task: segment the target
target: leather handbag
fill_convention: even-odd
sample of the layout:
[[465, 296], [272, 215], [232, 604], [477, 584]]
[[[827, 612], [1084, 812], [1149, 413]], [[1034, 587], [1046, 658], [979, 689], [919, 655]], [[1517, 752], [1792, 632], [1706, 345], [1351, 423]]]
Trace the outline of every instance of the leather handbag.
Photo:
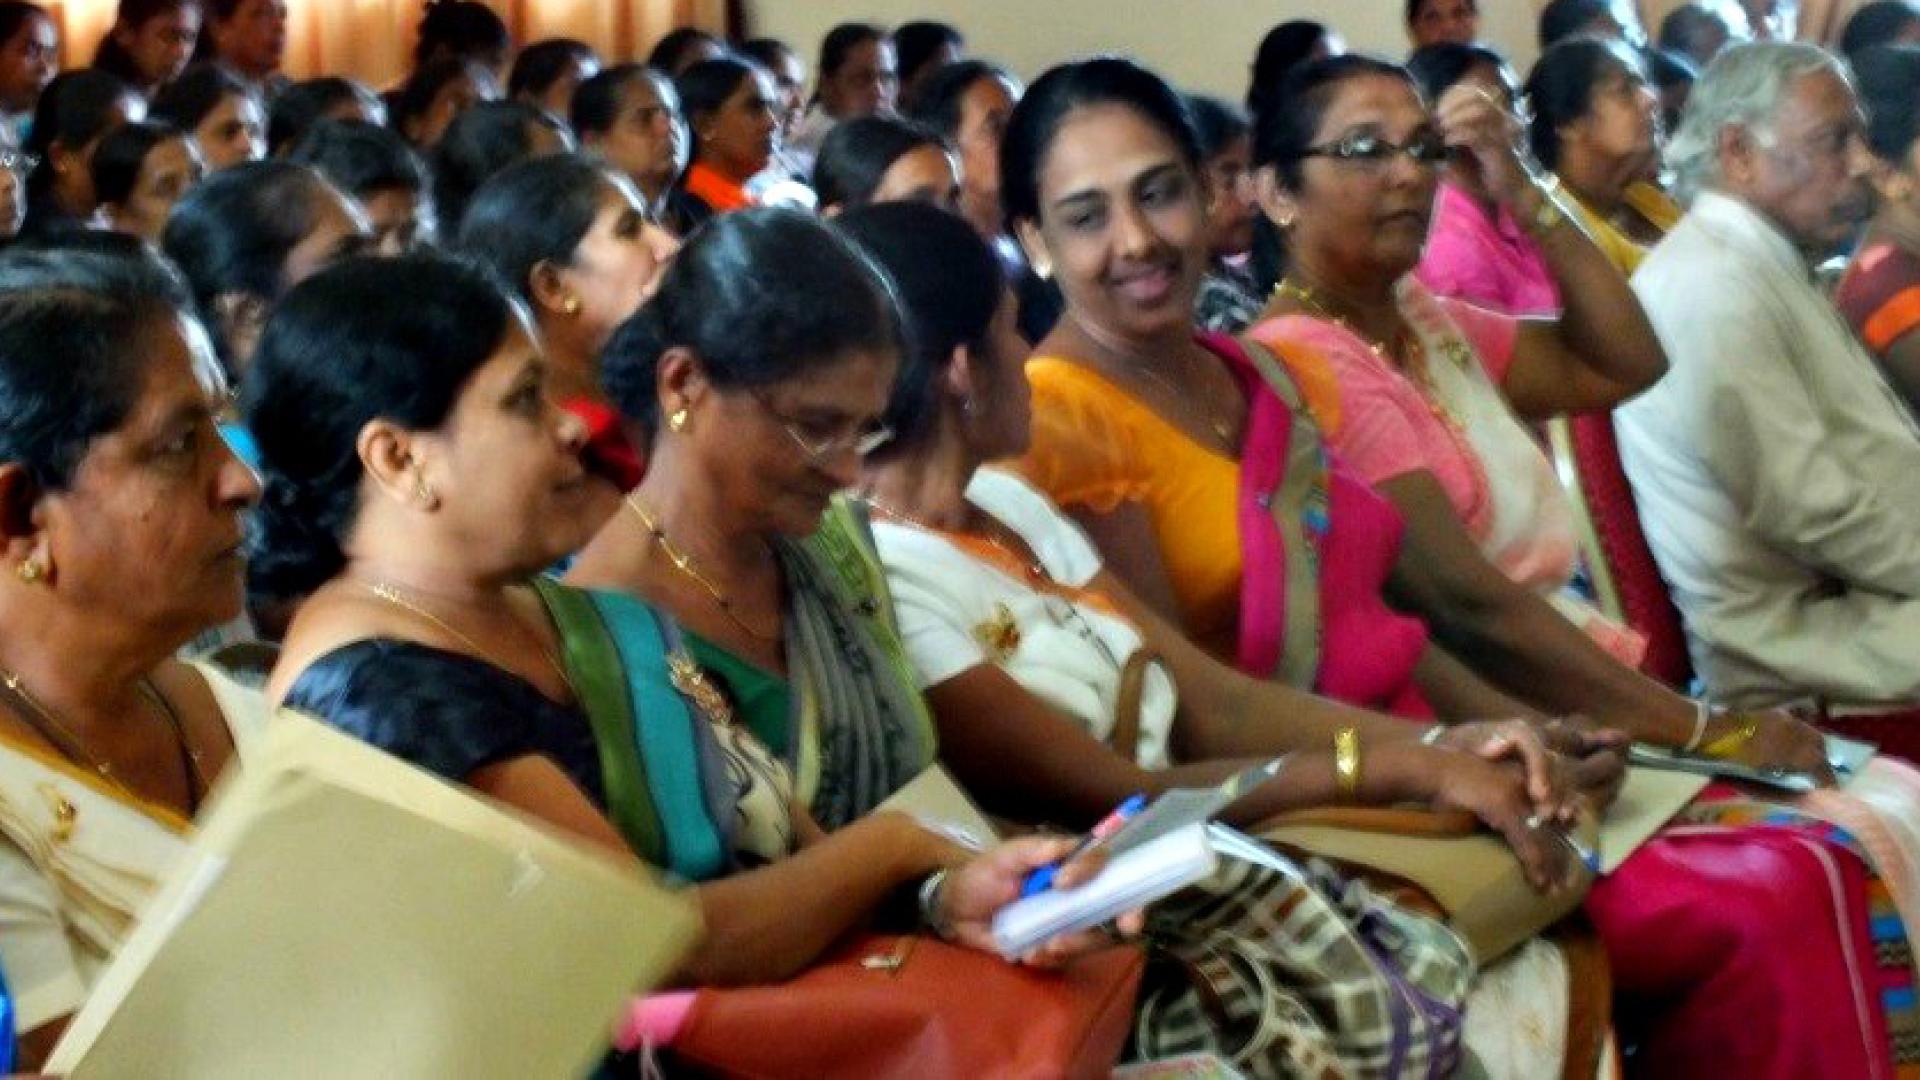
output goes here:
[[1080, 957], [1056, 971], [1014, 966], [992, 955], [924, 936], [859, 934], [791, 982], [772, 986], [699, 990], [686, 1021], [668, 1049], [668, 1063], [704, 1075], [731, 1078], [900, 1078], [1104, 1078], [1112, 1072], [1128, 1035], [1144, 960], [1140, 948], [1119, 947]]

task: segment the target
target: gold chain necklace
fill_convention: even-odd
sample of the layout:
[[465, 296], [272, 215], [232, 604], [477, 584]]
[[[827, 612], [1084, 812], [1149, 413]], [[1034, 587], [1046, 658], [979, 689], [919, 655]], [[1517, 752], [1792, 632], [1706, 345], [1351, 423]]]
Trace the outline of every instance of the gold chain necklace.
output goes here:
[[[1023, 567], [1030, 576], [1036, 579], [1050, 581], [1052, 577], [1037, 557], [1030, 558], [1021, 556], [1009, 545], [987, 531], [958, 534], [976, 538], [990, 545], [1008, 558], [1013, 564]], [[863, 497], [874, 508], [891, 518], [935, 534], [958, 533], [958, 530], [943, 529], [893, 507], [872, 494], [868, 494]]]
[[[1383, 364], [1418, 382], [1423, 391], [1420, 395], [1435, 416], [1458, 442], [1465, 440], [1465, 426], [1443, 399], [1428, 367], [1427, 349], [1419, 336], [1408, 331], [1400, 350], [1392, 350], [1356, 328], [1345, 318], [1329, 310], [1309, 287], [1293, 282], [1291, 278], [1284, 278], [1275, 286], [1274, 296], [1296, 301], [1314, 317], [1337, 325], [1357, 338], [1370, 349]], [[1404, 359], [1395, 357], [1394, 351], [1402, 352]]]
[[[428, 622], [463, 644], [481, 659], [503, 671], [511, 673], [516, 669], [455, 626], [426, 608], [406, 598], [397, 586], [385, 581], [371, 584], [361, 584], [361, 588], [383, 601], [410, 613]], [[560, 660], [542, 643], [535, 641], [538, 651], [560, 681], [560, 685], [571, 688], [571, 682]], [[532, 632], [519, 628], [531, 638]]]
[[[50, 709], [38, 700], [18, 674], [10, 669], [0, 668], [0, 684], [27, 709], [22, 716], [37, 733], [69, 760], [90, 769], [129, 798], [141, 798], [116, 775], [111, 764], [88, 749], [84, 741]], [[197, 811], [208, 785], [201, 766], [202, 753], [189, 742], [180, 718], [147, 678], [142, 678], [137, 685], [142, 696], [168, 727], [175, 738], [188, 797], [189, 817]]]
[[766, 643], [780, 643], [784, 636], [778, 631], [767, 633], [747, 623], [736, 611], [732, 600], [716, 583], [700, 570], [691, 555], [681, 551], [672, 543], [664, 530], [640, 503], [636, 495], [629, 494], [624, 500], [626, 506], [641, 521], [653, 543], [658, 545], [676, 571], [698, 584], [712, 599], [722, 614], [738, 628], [756, 640]]

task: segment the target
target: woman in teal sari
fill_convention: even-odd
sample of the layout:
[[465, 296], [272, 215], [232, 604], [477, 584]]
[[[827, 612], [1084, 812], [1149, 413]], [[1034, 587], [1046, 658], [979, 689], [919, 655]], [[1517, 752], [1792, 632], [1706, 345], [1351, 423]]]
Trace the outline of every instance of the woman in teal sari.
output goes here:
[[[928, 925], [966, 945], [986, 947], [991, 914], [1015, 896], [1024, 871], [1063, 855], [1060, 841], [1016, 841], [976, 855], [901, 814], [873, 814], [827, 836], [793, 805], [783, 767], [728, 719], [681, 650], [674, 629], [639, 603], [532, 584], [540, 570], [582, 543], [579, 506], [593, 491], [580, 458], [584, 428], [546, 395], [544, 359], [524, 310], [471, 268], [419, 255], [390, 261], [350, 260], [298, 286], [275, 312], [262, 339], [243, 408], [260, 433], [266, 499], [253, 554], [255, 572], [309, 595], [294, 619], [268, 693], [437, 774], [462, 782], [581, 839], [623, 854], [643, 854], [694, 879], [709, 932], [680, 975], [693, 984], [771, 983], [794, 975], [898, 897], [919, 895]], [[635, 796], [636, 728], [706, 755], [654, 771], [681, 784], [645, 801]], [[612, 688], [636, 694], [646, 712], [630, 716], [624, 754], [603, 754], [584, 709]], [[560, 631], [582, 614], [624, 629], [613, 663]], [[681, 813], [720, 826], [721, 848], [656, 843], [683, 837]], [[1045, 960], [1087, 945], [1082, 939], [1043, 946]], [[710, 802], [686, 806], [689, 782]]]

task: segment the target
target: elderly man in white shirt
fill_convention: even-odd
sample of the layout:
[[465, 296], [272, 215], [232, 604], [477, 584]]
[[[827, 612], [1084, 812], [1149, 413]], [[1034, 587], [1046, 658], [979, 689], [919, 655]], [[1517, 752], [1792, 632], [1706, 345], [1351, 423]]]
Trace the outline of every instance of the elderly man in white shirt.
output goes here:
[[1813, 696], [1841, 706], [1895, 707], [1920, 701], [1920, 432], [1815, 281], [1812, 266], [1852, 241], [1871, 209], [1864, 120], [1849, 80], [1837, 59], [1813, 46], [1770, 42], [1737, 46], [1718, 57], [1700, 82], [1669, 154], [1686, 192], [1696, 193], [1688, 214], [1646, 260], [1632, 281], [1671, 360], [1665, 380], [1615, 414], [1622, 454], [1651, 547], [1685, 619], [1694, 663], [1714, 697], [1744, 707]]

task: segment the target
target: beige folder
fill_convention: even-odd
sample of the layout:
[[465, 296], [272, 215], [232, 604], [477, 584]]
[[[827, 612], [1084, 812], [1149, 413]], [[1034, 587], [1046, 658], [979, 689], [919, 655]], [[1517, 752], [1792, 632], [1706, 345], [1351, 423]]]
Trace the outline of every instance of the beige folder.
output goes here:
[[623, 1000], [665, 978], [700, 933], [696, 904], [652, 881], [639, 867], [566, 842], [510, 812], [308, 718], [285, 712], [275, 717], [258, 752], [217, 793], [188, 852], [101, 978], [54, 1053], [47, 1071], [72, 1077], [211, 1078], [239, 1077], [524, 1078], [581, 1076], [598, 1059]]

